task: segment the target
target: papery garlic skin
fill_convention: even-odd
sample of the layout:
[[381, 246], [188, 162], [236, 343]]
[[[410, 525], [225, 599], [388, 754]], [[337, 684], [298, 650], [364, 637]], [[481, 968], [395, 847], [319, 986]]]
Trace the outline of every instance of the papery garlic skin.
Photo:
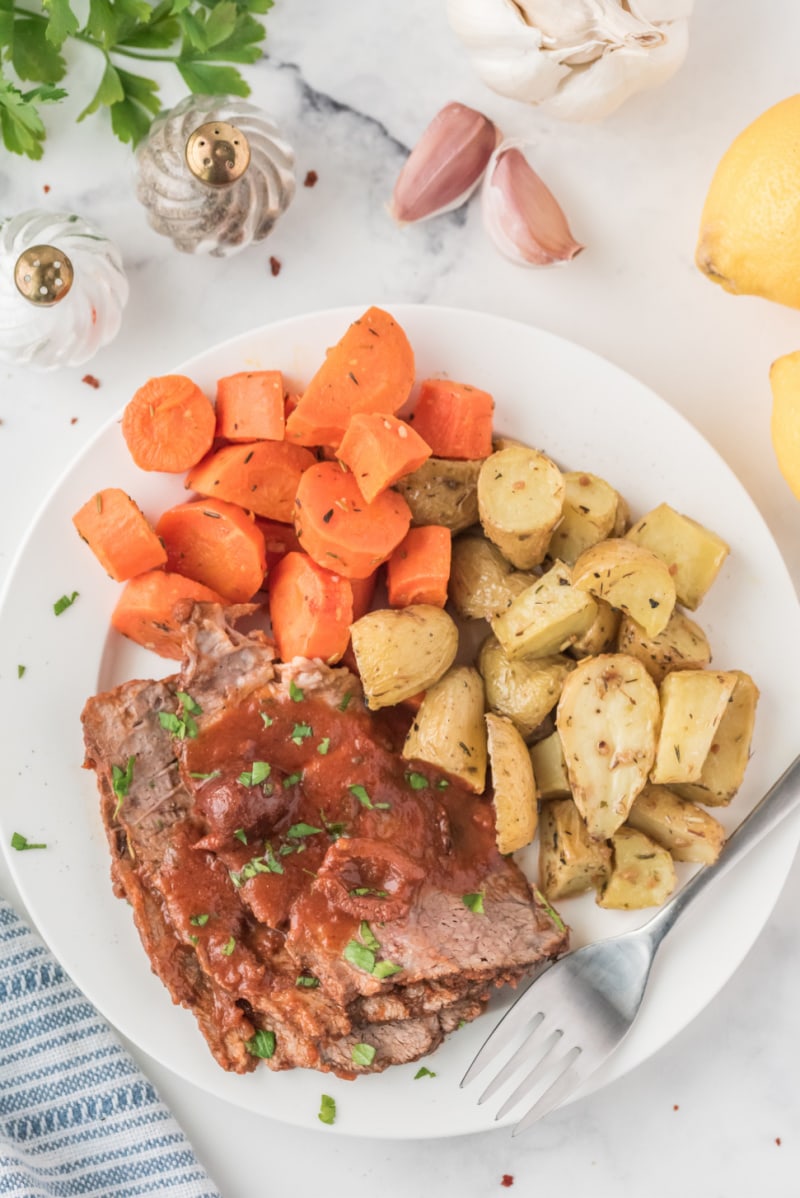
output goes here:
[[576, 121], [598, 120], [610, 114], [635, 92], [662, 84], [681, 66], [688, 47], [688, 22], [692, 0], [580, 0], [446, 0], [450, 26], [469, 51], [474, 68], [485, 83], [498, 93], [536, 105], [553, 116]]
[[478, 186], [499, 139], [499, 134], [493, 123], [481, 113], [455, 101], [447, 105], [434, 117], [407, 159], [395, 185], [389, 211], [394, 220], [402, 225], [427, 219], [461, 207]]
[[482, 190], [482, 209], [485, 228], [500, 252], [516, 264], [542, 266], [566, 262], [578, 255], [585, 247], [574, 239], [562, 209], [551, 192], [529, 164], [522, 151], [524, 143], [517, 139], [510, 139], [498, 146], [487, 169]]

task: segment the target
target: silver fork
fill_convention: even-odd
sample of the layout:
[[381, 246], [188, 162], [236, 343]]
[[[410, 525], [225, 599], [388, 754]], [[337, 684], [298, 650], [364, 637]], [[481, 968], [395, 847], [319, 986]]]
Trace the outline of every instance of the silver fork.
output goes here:
[[800, 760], [799, 756], [730, 836], [715, 863], [700, 870], [642, 927], [617, 937], [588, 945], [563, 957], [542, 972], [508, 1010], [479, 1051], [461, 1082], [462, 1088], [492, 1064], [511, 1054], [479, 1098], [480, 1103], [487, 1101], [519, 1074], [525, 1072], [496, 1114], [499, 1120], [538, 1090], [539, 1096], [514, 1128], [513, 1136], [523, 1132], [561, 1103], [574, 1090], [583, 1084], [606, 1060], [626, 1036], [640, 1008], [656, 952], [668, 932], [697, 895], [747, 853], [800, 803]]

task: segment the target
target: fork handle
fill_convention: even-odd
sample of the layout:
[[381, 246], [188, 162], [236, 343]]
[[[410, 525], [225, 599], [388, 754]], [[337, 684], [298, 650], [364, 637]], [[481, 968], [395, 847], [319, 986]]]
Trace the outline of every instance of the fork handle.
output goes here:
[[730, 836], [723, 847], [716, 862], [700, 869], [644, 927], [649, 930], [654, 950], [686, 908], [709, 884], [724, 874], [793, 811], [800, 805], [800, 756], [798, 756]]

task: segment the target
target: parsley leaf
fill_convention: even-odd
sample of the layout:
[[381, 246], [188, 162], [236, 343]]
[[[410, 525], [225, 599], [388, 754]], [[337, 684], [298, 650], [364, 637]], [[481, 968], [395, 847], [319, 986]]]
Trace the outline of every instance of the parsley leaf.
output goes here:
[[414, 1081], [424, 1077], [429, 1077], [433, 1078], [438, 1075], [424, 1066], [421, 1066], [415, 1074], [414, 1077]]
[[355, 1064], [363, 1067], [367, 1067], [371, 1065], [374, 1059], [376, 1052], [375, 1046], [365, 1043], [357, 1043], [351, 1046], [351, 1055], [352, 1059]]
[[429, 785], [428, 780], [425, 776], [417, 772], [411, 772], [406, 773], [405, 778], [413, 790], [420, 790], [425, 788]]
[[329, 752], [330, 744], [330, 737], [324, 737], [317, 746], [317, 752], [321, 755], [325, 755]]
[[206, 913], [202, 914], [192, 915], [189, 921], [191, 925], [201, 927], [206, 925], [210, 919], [210, 915]]
[[296, 986], [300, 988], [315, 988], [319, 986], [319, 981], [316, 977], [301, 975], [296, 978]]
[[38, 849], [44, 849], [48, 847], [45, 843], [35, 843], [29, 842], [25, 836], [15, 831], [12, 835], [10, 843], [11, 847], [18, 851]]
[[286, 834], [288, 838], [300, 838], [310, 836], [322, 832], [322, 829], [302, 822], [290, 826]]
[[318, 1119], [325, 1124], [330, 1125], [334, 1123], [336, 1115], [336, 1104], [334, 1098], [324, 1093], [321, 1097], [320, 1112], [319, 1110]]
[[262, 761], [254, 761], [250, 771], [243, 771], [238, 777], [238, 782], [247, 787], [259, 785], [268, 779], [271, 773], [271, 767], [269, 763]]
[[53, 605], [53, 609], [56, 616], [60, 615], [74, 603], [79, 594], [76, 590], [69, 595], [62, 595]]
[[295, 702], [301, 702], [304, 698], [304, 692], [296, 683], [294, 679], [290, 679], [289, 694], [291, 699]]
[[343, 954], [344, 959], [357, 968], [371, 974], [376, 965], [375, 955], [370, 949], [358, 941], [354, 940], [350, 940], [345, 947]]
[[260, 1029], [244, 1044], [250, 1054], [263, 1059], [270, 1058], [274, 1055], [276, 1044], [276, 1037], [273, 1031], [266, 1029]]
[[131, 755], [128, 759], [125, 769], [116, 764], [112, 765], [112, 789], [118, 800], [115, 810], [114, 815], [118, 814], [124, 798], [128, 795], [130, 786], [133, 780], [135, 760], [135, 755]]
[[304, 740], [313, 735], [313, 730], [309, 724], [295, 724], [290, 738], [296, 745], [301, 746]]
[[229, 956], [233, 953], [236, 943], [235, 937], [232, 934], [221, 950], [224, 955]]
[[390, 809], [390, 804], [384, 802], [378, 803], [374, 803], [364, 786], [359, 784], [355, 784], [348, 787], [351, 793], [354, 795], [361, 805], [370, 810], [386, 810]]
[[484, 903], [484, 892], [478, 892], [476, 893], [469, 893], [462, 895], [462, 903], [472, 912], [476, 914], [485, 914]]

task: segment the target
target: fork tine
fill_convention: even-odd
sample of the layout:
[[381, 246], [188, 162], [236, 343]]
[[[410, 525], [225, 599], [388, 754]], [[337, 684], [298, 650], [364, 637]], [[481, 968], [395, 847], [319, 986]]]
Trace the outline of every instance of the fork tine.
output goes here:
[[574, 1066], [581, 1053], [581, 1049], [575, 1046], [562, 1059], [564, 1066], [562, 1071], [515, 1126], [512, 1132], [512, 1138], [521, 1134], [559, 1105], [564, 1098], [576, 1088], [584, 1080]]
[[[534, 1017], [537, 1012], [531, 1013], [530, 1004], [525, 1001], [531, 987], [527, 988], [515, 1001], [507, 1011], [487, 1038], [461, 1080], [460, 1086], [463, 1088], [502, 1052]], [[534, 982], [544, 975], [552, 966], [552, 962], [547, 968], [536, 974]]]
[[548, 1036], [536, 1034], [545, 1018], [540, 1012], [536, 1019], [535, 1025], [527, 1039], [510, 1057], [478, 1099], [478, 1105], [482, 1104], [494, 1095], [514, 1074], [527, 1067], [534, 1068], [555, 1046], [561, 1035], [561, 1032], [552, 1032]]
[[562, 1029], [557, 1029], [551, 1036], [546, 1053], [530, 1072], [526, 1074], [516, 1088], [504, 1102], [496, 1114], [496, 1119], [499, 1120], [514, 1108], [537, 1086], [551, 1074], [560, 1075], [564, 1057], [553, 1057], [551, 1054], [563, 1037]]

